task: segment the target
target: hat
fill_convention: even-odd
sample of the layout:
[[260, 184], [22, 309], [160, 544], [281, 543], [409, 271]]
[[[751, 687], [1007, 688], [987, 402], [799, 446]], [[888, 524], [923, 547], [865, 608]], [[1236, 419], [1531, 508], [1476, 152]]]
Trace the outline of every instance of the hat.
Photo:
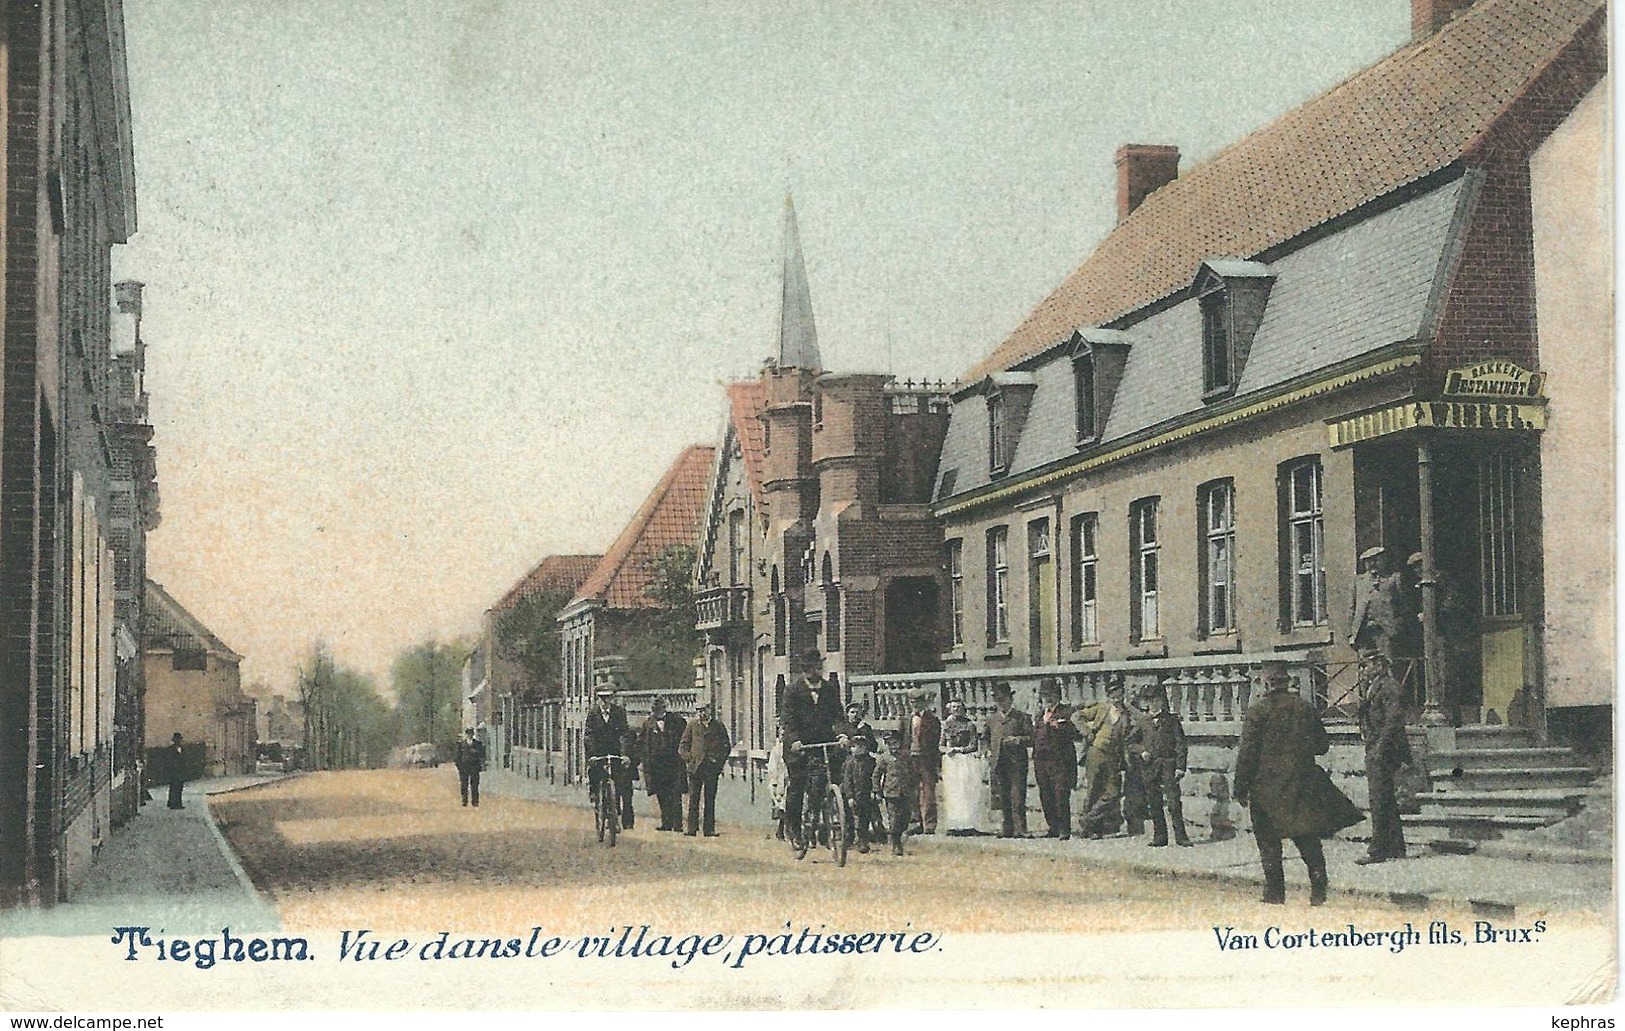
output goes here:
[[1267, 684], [1285, 681], [1289, 683], [1293, 679], [1290, 664], [1282, 660], [1265, 660], [1259, 664], [1261, 679]]
[[473, 727], [468, 727], [465, 731], [466, 734], [473, 737], [476, 733], [476, 729]]
[[1125, 681], [1120, 677], [1109, 678], [1106, 684], [1105, 690], [1108, 695], [1115, 693], [1125, 693]]
[[1159, 684], [1150, 684], [1140, 689], [1138, 693], [1138, 698], [1143, 701], [1149, 701], [1157, 699], [1168, 700], [1168, 694], [1165, 688]]
[[1013, 690], [1011, 686], [1008, 682], [1001, 681], [994, 685], [992, 691], [995, 697], [1009, 698], [1013, 696]]
[[823, 657], [820, 651], [816, 648], [810, 648], [803, 651], [801, 656], [803, 665], [812, 668], [822, 667], [823, 662]]
[[1421, 552], [1414, 552], [1408, 557], [1407, 562], [1408, 565], [1421, 565], [1423, 562], [1423, 556]]
[[1061, 692], [1061, 688], [1058, 682], [1050, 678], [1044, 678], [1039, 681], [1038, 692], [1040, 696], [1052, 695], [1059, 698]]
[[1379, 557], [1386, 554], [1386, 548], [1379, 546], [1367, 549], [1359, 555], [1359, 561], [1364, 562]]
[[857, 709], [861, 711], [866, 709], [865, 703], [859, 699], [854, 699], [846, 703], [845, 710]]
[[613, 697], [616, 692], [613, 684], [607, 681], [601, 681], [594, 693], [596, 697]]

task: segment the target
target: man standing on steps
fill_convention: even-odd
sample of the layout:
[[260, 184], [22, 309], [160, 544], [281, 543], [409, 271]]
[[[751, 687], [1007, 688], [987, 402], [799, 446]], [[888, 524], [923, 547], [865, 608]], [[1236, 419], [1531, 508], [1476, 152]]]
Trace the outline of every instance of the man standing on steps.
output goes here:
[[486, 751], [484, 743], [480, 741], [473, 727], [466, 730], [464, 739], [458, 742], [454, 761], [458, 772], [462, 806], [479, 807], [480, 775], [485, 763]]
[[1398, 804], [1395, 779], [1397, 771], [1412, 758], [1408, 740], [1402, 688], [1392, 675], [1389, 657], [1378, 650], [1362, 654], [1360, 668], [1364, 691], [1359, 707], [1359, 725], [1365, 748], [1365, 765], [1369, 788], [1369, 803], [1372, 834], [1366, 855], [1355, 861], [1361, 865], [1380, 863], [1407, 857]]
[[1322, 839], [1362, 820], [1362, 814], [1332, 784], [1315, 759], [1329, 751], [1329, 738], [1313, 706], [1293, 691], [1293, 680], [1286, 662], [1270, 661], [1263, 664], [1264, 694], [1253, 701], [1246, 711], [1234, 775], [1234, 797], [1239, 804], [1248, 804], [1265, 883], [1262, 901], [1269, 904], [1285, 904], [1285, 889], [1282, 841], [1290, 837], [1309, 871], [1311, 905], [1322, 905], [1326, 899], [1328, 879]]

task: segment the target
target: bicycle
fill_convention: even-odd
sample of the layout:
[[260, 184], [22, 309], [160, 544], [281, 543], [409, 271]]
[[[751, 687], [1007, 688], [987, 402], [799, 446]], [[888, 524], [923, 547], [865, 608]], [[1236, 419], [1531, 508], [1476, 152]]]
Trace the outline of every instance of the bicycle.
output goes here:
[[596, 796], [593, 801], [597, 839], [608, 847], [614, 847], [621, 827], [621, 798], [620, 787], [614, 775], [614, 762], [630, 764], [630, 758], [622, 755], [608, 755], [589, 758], [588, 766], [599, 763], [605, 764], [605, 769], [596, 787]]
[[[853, 830], [847, 804], [838, 784], [831, 783], [829, 773], [829, 750], [843, 747], [838, 741], [803, 745], [803, 752], [818, 751], [817, 761], [809, 759], [799, 832], [789, 835], [793, 854], [797, 860], [804, 859], [814, 840], [829, 850], [837, 866], [844, 867], [853, 835]], [[821, 799], [821, 804], [810, 807], [805, 803], [813, 799]]]

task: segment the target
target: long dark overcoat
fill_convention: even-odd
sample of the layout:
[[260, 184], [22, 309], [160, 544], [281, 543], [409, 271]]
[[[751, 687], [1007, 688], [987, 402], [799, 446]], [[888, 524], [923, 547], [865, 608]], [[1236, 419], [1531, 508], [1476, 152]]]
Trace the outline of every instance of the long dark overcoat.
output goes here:
[[[1043, 711], [1034, 721], [1031, 761], [1035, 771], [1041, 771], [1046, 779], [1069, 790], [1076, 788], [1078, 764], [1077, 743], [1084, 736], [1073, 721], [1071, 707], [1059, 705], [1054, 708]], [[1055, 720], [1054, 726], [1047, 720], [1052, 714]]]
[[640, 731], [640, 751], [645, 789], [651, 795], [667, 791], [682, 794], [686, 788], [686, 776], [683, 763], [678, 753], [682, 734], [687, 722], [675, 713], [668, 713], [661, 717], [649, 716]]
[[1315, 758], [1329, 751], [1329, 740], [1320, 719], [1310, 704], [1285, 688], [1270, 691], [1250, 704], [1245, 717], [1235, 772], [1235, 797], [1246, 799], [1251, 808], [1264, 810], [1284, 837], [1327, 837], [1362, 820], [1364, 815], [1332, 783]]

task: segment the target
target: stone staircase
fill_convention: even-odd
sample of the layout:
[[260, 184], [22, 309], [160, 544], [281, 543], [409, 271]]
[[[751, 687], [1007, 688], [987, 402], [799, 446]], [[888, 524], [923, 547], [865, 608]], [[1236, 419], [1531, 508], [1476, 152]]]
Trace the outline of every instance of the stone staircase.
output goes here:
[[1430, 728], [1427, 732], [1427, 771], [1432, 789], [1416, 793], [1422, 811], [1403, 817], [1408, 832], [1440, 851], [1471, 852], [1478, 842], [1497, 839], [1507, 832], [1549, 826], [1578, 813], [1595, 773], [1571, 748], [1536, 745], [1532, 731], [1501, 726], [1466, 726], [1458, 728]]

